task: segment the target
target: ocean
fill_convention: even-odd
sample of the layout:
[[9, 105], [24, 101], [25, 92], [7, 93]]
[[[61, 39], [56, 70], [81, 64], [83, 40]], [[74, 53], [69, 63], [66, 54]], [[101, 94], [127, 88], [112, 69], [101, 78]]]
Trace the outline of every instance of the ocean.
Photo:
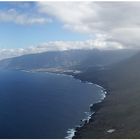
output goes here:
[[53, 139], [62, 138], [69, 138], [74, 127], [81, 124], [81, 120], [88, 117], [90, 110], [89, 106], [92, 104], [97, 102], [103, 98], [102, 88], [90, 83], [82, 82], [77, 79], [75, 79], [71, 76], [54, 74], [50, 73], [34, 73], [10, 70], [0, 70], [0, 138], [31, 138], [36, 139], [42, 138], [48, 139], [55, 138]]

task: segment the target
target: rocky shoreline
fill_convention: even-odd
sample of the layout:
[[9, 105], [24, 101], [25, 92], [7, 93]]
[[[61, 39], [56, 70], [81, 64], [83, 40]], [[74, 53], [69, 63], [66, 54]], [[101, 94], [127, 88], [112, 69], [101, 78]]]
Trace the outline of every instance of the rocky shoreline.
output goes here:
[[27, 71], [29, 70], [25, 71], [27, 70], [23, 70], [21, 71], [28, 72], [46, 72], [59, 74], [63, 75], [62, 74], [71, 76], [76, 79], [80, 80], [81, 82], [85, 82], [93, 84], [101, 88], [102, 96], [101, 100], [100, 100], [96, 103], [92, 104], [89, 106], [90, 110], [90, 114], [87, 118], [87, 119], [80, 120], [83, 122], [81, 124], [70, 130], [68, 130], [68, 135], [64, 138], [69, 139], [75, 139], [80, 138], [81, 132], [82, 131], [88, 127], [92, 121], [93, 122], [95, 119], [96, 114], [98, 111], [103, 105], [104, 100], [106, 97], [107, 93], [106, 89], [99, 85], [92, 82], [88, 81], [85, 79], [83, 79], [79, 77], [77, 77], [77, 74], [81, 73], [79, 71], [78, 73], [74, 71], [56, 71], [52, 70], [54, 71], [42, 70], [44, 71], [35, 70]]
[[75, 139], [80, 138], [80, 134], [81, 132], [80, 131], [86, 128], [90, 123], [94, 121], [94, 116], [95, 116], [97, 111], [102, 107], [102, 102], [103, 102], [105, 97], [106, 97], [107, 92], [104, 90], [103, 89], [104, 93], [104, 98], [103, 98], [99, 101], [98, 102], [93, 104], [89, 106], [90, 108], [90, 113], [91, 113], [87, 118], [87, 119], [80, 120], [83, 121], [81, 122], [83, 123], [71, 130], [71, 133], [67, 134], [69, 135], [64, 138], [69, 139]]
[[81, 126], [76, 128], [74, 134], [73, 139], [124, 139], [140, 138], [140, 132], [139, 134], [140, 127], [139, 123], [140, 119], [139, 115], [140, 117], [139, 109], [140, 111], [140, 105], [139, 101], [140, 97], [139, 92], [140, 92], [139, 85], [139, 78], [137, 75], [133, 79], [129, 77], [128, 76], [124, 78], [124, 74], [120, 73], [118, 74], [117, 75], [118, 71], [115, 72], [110, 70], [111, 71], [93, 71], [83, 72], [79, 74], [72, 73], [72, 72], [65, 73], [63, 74], [71, 75], [75, 78], [81, 80], [82, 82], [97, 83], [97, 85], [100, 85], [106, 89], [105, 92], [107, 92], [107, 97], [101, 102], [93, 107], [95, 110], [95, 112], [91, 117], [89, 121], [84, 123], [85, 124]]
[[128, 80], [121, 78], [124, 76], [116, 75], [110, 71], [111, 72], [101, 73], [93, 73], [93, 71], [91, 76], [89, 72], [77, 75], [75, 75], [76, 78], [91, 82], [100, 85], [105, 88], [107, 93], [107, 97], [101, 102], [93, 107], [96, 111], [91, 117], [90, 122], [86, 123], [81, 127], [76, 129], [75, 135], [72, 139], [125, 139], [140, 138], [140, 132], [139, 134], [140, 127], [139, 122], [139, 107], [140, 109], [139, 102], [140, 97], [139, 94], [139, 85], [135, 84], [128, 79]]
[[[102, 109], [106, 103], [106, 101], [108, 97], [110, 94], [110, 89], [109, 91], [108, 87], [107, 83], [106, 83], [101, 80], [99, 80], [95, 77], [96, 78], [91, 80], [85, 77], [83, 77], [81, 76], [82, 72], [79, 76], [79, 74], [71, 73], [65, 73], [71, 75], [76, 79], [78, 79], [82, 81], [83, 82], [89, 82], [98, 86], [102, 88], [102, 92], [104, 93], [104, 97], [99, 101], [98, 102], [91, 105], [90, 108], [91, 112], [95, 112], [89, 117], [91, 118], [87, 121], [85, 120], [84, 124], [82, 126], [78, 127], [75, 128], [74, 137], [73, 135], [72, 139], [90, 138], [92, 138], [87, 136], [85, 137], [81, 136], [83, 135], [83, 132], [88, 131], [88, 128], [89, 130], [91, 126], [94, 127], [94, 123], [96, 120], [98, 124], [98, 119], [101, 119], [97, 117], [99, 116], [98, 112], [101, 110], [99, 109]], [[105, 132], [109, 133], [113, 133], [114, 131], [114, 129], [109, 129]], [[96, 136], [95, 137], [96, 139]]]
[[85, 79], [83, 79], [79, 77], [76, 76], [78, 75], [72, 72], [66, 73], [68, 72], [64, 72], [63, 74], [70, 75], [74, 77], [76, 79], [82, 80], [80, 81], [82, 82], [86, 82], [91, 83], [98, 86], [102, 89], [103, 97], [103, 98], [96, 103], [95, 103], [91, 105], [90, 104], [90, 108], [91, 116], [90, 114], [89, 119], [83, 121], [85, 122], [83, 124], [76, 127], [73, 132], [73, 136], [70, 138], [74, 139], [78, 139], [81, 138], [81, 131], [82, 131], [87, 128], [90, 124], [91, 123], [95, 121], [95, 118], [96, 114], [100, 109], [103, 105], [104, 100], [106, 97], [108, 93], [106, 89], [99, 85], [92, 82], [88, 81]]
[[91, 123], [95, 121], [95, 117], [97, 112], [99, 111], [97, 110], [101, 110], [100, 109], [103, 105], [104, 99], [105, 99], [108, 92], [106, 91], [107, 90], [102, 87], [103, 90], [101, 91], [104, 92], [104, 96], [105, 95], [103, 99], [102, 99], [96, 103], [92, 104], [90, 107], [90, 111], [93, 112], [92, 115], [91, 115], [89, 120], [87, 120], [89, 121], [85, 120], [83, 125], [75, 128], [74, 137], [73, 135], [72, 139], [77, 139], [81, 138], [81, 135], [82, 131], [86, 129], [90, 124]]
[[[96, 114], [100, 109], [103, 105], [104, 100], [106, 97], [108, 93], [106, 89], [99, 85], [94, 82], [84, 79], [80, 78], [79, 76], [77, 77], [78, 74], [83, 72], [79, 71], [75, 71], [71, 70], [67, 71], [60, 70], [62, 71], [49, 71], [51, 70], [45, 72], [47, 72], [59, 74], [63, 75], [62, 74], [71, 76], [76, 79], [80, 80], [82, 82], [93, 84], [101, 88], [102, 96], [102, 97], [98, 102], [93, 104], [89, 106], [90, 110], [90, 114], [91, 113], [88, 117], [89, 118], [81, 120], [82, 122], [83, 123], [70, 130], [67, 131], [71, 132], [64, 138], [69, 139], [79, 139], [81, 136], [81, 131], [82, 131], [88, 127], [92, 121], [93, 122], [94, 122]], [[42, 72], [41, 70], [40, 72]]]

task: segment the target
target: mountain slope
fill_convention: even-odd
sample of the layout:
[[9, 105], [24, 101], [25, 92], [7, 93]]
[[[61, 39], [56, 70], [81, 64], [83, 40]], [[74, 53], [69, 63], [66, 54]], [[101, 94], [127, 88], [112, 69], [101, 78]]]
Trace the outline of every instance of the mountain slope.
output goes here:
[[[127, 59], [117, 63], [110, 66], [106, 69], [102, 70], [89, 69], [89, 70], [83, 73], [77, 75], [77, 77], [86, 80], [98, 83], [105, 87], [108, 93], [106, 98], [105, 99], [101, 104], [102, 107], [97, 111], [95, 115], [92, 119], [90, 123], [86, 125], [77, 132], [76, 138], [110, 138], [115, 139], [113, 138], [129, 139], [140, 138], [140, 123], [139, 125], [140, 119], [140, 53], [137, 53], [137, 54]], [[107, 131], [111, 129], [115, 130], [111, 134]]]
[[[95, 116], [91, 119], [89, 124], [87, 124], [79, 130], [76, 134], [75, 138], [119, 138], [140, 138], [140, 123], [139, 125], [140, 119], [140, 85], [140, 53], [134, 55], [137, 51], [129, 50], [106, 51], [92, 50], [87, 51], [83, 50], [74, 50], [76, 51], [53, 52], [49, 52], [37, 54], [27, 55], [22, 56], [4, 60], [0, 61], [0, 68], [19, 69], [29, 69], [50, 68], [54, 68], [58, 67], [67, 68], [74, 68], [82, 70], [82, 73], [74, 75], [81, 80], [85, 80], [102, 85], [108, 92], [107, 97], [101, 104], [101, 108], [96, 112]], [[112, 134], [107, 132], [111, 129], [115, 130]], [[98, 67], [103, 66], [105, 67]]]
[[41, 53], [35, 54], [25, 55], [18, 57], [7, 59], [0, 61], [0, 67], [6, 68], [21, 69], [30, 69], [49, 68], [55, 68], [59, 67], [66, 68], [87, 69], [88, 67], [92, 67], [106, 65], [112, 64], [127, 58], [131, 56], [135, 53], [135, 51], [127, 50], [114, 50], [116, 51], [110, 50], [103, 51], [97, 50], [71, 50], [69, 51], [58, 51]]

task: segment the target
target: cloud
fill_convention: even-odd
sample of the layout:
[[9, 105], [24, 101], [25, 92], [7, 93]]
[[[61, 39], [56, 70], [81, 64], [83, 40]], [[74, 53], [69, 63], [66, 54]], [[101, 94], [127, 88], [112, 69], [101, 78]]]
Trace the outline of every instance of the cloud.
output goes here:
[[140, 29], [140, 2], [94, 2], [88, 1], [90, 2], [39, 2], [38, 4], [39, 10], [41, 13], [45, 13], [50, 15], [57, 19], [63, 23], [63, 27], [72, 31], [83, 33], [91, 35], [96, 34], [94, 35], [100, 34], [105, 35], [107, 36], [106, 40], [120, 43], [126, 47], [139, 47]]
[[[88, 40], [82, 41], [52, 41], [40, 44], [41, 45], [26, 48], [22, 49], [10, 49], [4, 50], [0, 49], [0, 59], [10, 57], [24, 55], [22, 54], [36, 53], [48, 51], [76, 49], [95, 49], [93, 48], [102, 49], [111, 49], [134, 48], [140, 48], [139, 42], [140, 36], [140, 2], [93, 2], [89, 1], [79, 2], [73, 2], [67, 1], [69, 2], [40, 2], [36, 3], [36, 9], [38, 14], [34, 15], [32, 14], [30, 15], [26, 13], [20, 13], [13, 9], [5, 11], [0, 11], [0, 21], [7, 22], [13, 22], [19, 24], [36, 24], [34, 23], [42, 24], [49, 21], [45, 17], [51, 17], [51, 19], [58, 20], [63, 23], [63, 28], [75, 32], [77, 32], [89, 35], [90, 39], [92, 36], [93, 38]], [[42, 15], [42, 17], [38, 16], [36, 15]]]
[[43, 24], [51, 22], [51, 19], [44, 17], [37, 16], [32, 14], [32, 15], [25, 13], [20, 13], [18, 12], [14, 9], [11, 9], [7, 10], [0, 10], [0, 22], [11, 22], [22, 25], [26, 25], [37, 24]]
[[0, 51], [0, 60], [7, 58], [18, 56], [25, 54], [24, 49], [20, 48], [21, 49], [5, 49], [1, 48]]
[[45, 13], [55, 17], [59, 20], [63, 22], [65, 28], [69, 28], [76, 31], [83, 32], [88, 32], [90, 31], [88, 25], [86, 25], [93, 21], [91, 21], [93, 17], [95, 19], [97, 16], [97, 11], [92, 9], [94, 8], [98, 9], [95, 3], [87, 2], [39, 2], [38, 4], [39, 10], [41, 13]]
[[45, 52], [52, 51], [63, 51], [68, 50], [85, 49], [100, 49], [104, 50], [111, 49], [121, 49], [123, 48], [121, 44], [111, 41], [107, 42], [105, 39], [105, 36], [100, 35], [97, 39], [92, 40], [78, 41], [51, 41], [43, 43], [40, 44], [36, 46], [32, 46], [25, 48], [6, 49], [0, 49], [0, 60], [7, 58], [9, 58], [23, 55], [28, 54], [32, 54]]

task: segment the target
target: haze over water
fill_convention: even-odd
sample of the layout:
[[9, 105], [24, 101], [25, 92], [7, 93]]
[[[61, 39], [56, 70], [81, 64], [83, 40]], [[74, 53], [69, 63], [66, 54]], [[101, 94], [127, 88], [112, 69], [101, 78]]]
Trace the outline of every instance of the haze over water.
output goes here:
[[100, 100], [102, 96], [100, 88], [94, 85], [85, 83], [81, 83], [80, 80], [77, 80], [69, 76], [61, 75], [46, 73], [29, 73], [18, 71], [2, 71], [1, 69], [0, 74], [0, 138], [64, 138], [67, 134], [66, 132], [68, 129], [80, 124], [80, 120], [86, 117], [85, 112], [89, 111], [89, 105], [96, 102]]

